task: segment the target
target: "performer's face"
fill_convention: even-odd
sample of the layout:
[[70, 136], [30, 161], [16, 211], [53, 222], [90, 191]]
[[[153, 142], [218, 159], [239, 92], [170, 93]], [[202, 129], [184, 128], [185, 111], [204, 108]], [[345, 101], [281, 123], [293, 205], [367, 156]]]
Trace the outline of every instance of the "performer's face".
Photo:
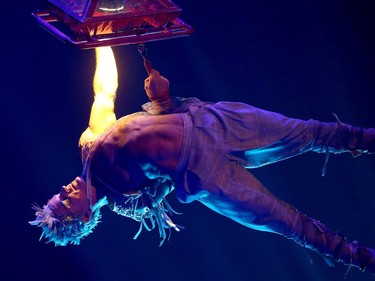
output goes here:
[[76, 179], [66, 186], [62, 186], [60, 193], [53, 196], [51, 200], [48, 203], [54, 214], [58, 217], [63, 217], [67, 215], [81, 216], [84, 221], [86, 221], [91, 217], [91, 213], [87, 196], [86, 184], [81, 178], [77, 177]]

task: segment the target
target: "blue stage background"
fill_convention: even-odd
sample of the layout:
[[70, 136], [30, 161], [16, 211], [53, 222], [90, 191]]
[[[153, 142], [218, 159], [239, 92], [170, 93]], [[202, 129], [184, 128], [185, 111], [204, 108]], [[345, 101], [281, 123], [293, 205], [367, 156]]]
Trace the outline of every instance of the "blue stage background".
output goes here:
[[[65, 45], [39, 27], [30, 12], [43, 7], [42, 1], [8, 1], [1, 4], [1, 55], [0, 116], [2, 127], [0, 171], [1, 217], [0, 279], [5, 281], [26, 280], [154, 281], [227, 280], [343, 281], [347, 267], [340, 264], [332, 269], [317, 255], [279, 236], [248, 229], [214, 213], [198, 203], [182, 205], [171, 194], [170, 203], [184, 215], [174, 217], [175, 221], [186, 228], [179, 233], [172, 233], [172, 238], [159, 249], [157, 232], [143, 232], [137, 241], [131, 239], [138, 229], [138, 224], [105, 210], [102, 224], [78, 246], [58, 247], [38, 242], [40, 230], [27, 224], [35, 216], [30, 208], [33, 201], [42, 204], [82, 170], [76, 142], [87, 124], [92, 96], [92, 78], [94, 70], [94, 50], [82, 51]], [[240, 101], [296, 118], [334, 121], [333, 112], [345, 123], [375, 127], [375, 75], [374, 2], [370, 0], [264, 0], [175, 1], [183, 10], [181, 18], [195, 27], [196, 33], [188, 37], [147, 44], [153, 66], [170, 79], [172, 95], [194, 96], [207, 101]], [[252, 171], [274, 194], [353, 240], [375, 248], [375, 155], [354, 158], [349, 155], [331, 155], [326, 176], [320, 177], [325, 155], [307, 154], [300, 157]], [[118, 61], [120, 80], [116, 114], [122, 115], [137, 111], [146, 99], [142, 86], [146, 74], [135, 45], [114, 48]], [[352, 269], [345, 280], [374, 280], [370, 273]]]

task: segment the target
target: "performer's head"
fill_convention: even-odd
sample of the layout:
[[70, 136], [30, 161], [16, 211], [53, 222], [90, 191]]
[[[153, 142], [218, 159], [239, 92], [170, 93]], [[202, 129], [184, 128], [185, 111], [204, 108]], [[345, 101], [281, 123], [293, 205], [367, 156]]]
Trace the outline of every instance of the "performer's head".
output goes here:
[[[108, 203], [105, 197], [97, 202], [96, 197], [95, 190], [92, 191], [89, 199], [86, 184], [82, 178], [78, 177], [67, 186], [63, 186], [59, 194], [54, 195], [43, 208], [36, 205], [32, 206], [36, 213], [36, 220], [29, 223], [43, 228], [41, 238], [45, 237], [50, 242], [54, 242], [56, 246], [66, 246], [68, 243], [78, 245], [80, 240], [90, 234], [98, 223], [101, 217], [100, 208]], [[90, 202], [94, 204], [91, 209]], [[91, 186], [87, 188], [94, 189]]]
[[169, 97], [169, 80], [162, 76], [159, 72], [154, 69], [152, 69], [149, 76], [145, 79], [144, 84], [144, 88], [146, 92], [147, 95], [151, 101], [156, 100], [158, 100]]

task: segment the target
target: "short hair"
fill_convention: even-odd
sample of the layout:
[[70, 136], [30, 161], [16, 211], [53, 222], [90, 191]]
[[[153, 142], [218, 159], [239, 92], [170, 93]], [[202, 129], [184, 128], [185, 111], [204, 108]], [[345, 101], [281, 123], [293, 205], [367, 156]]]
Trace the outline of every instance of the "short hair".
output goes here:
[[63, 217], [57, 217], [49, 205], [44, 205], [42, 209], [37, 203], [32, 206], [32, 209], [35, 210], [36, 220], [28, 222], [32, 225], [42, 228], [43, 231], [39, 241], [44, 237], [49, 240], [45, 243], [54, 242], [56, 246], [65, 246], [69, 244], [78, 245], [80, 244], [80, 240], [89, 235], [97, 225], [99, 223], [102, 216], [100, 210], [104, 206], [108, 204], [107, 198], [103, 196], [92, 208], [92, 215], [88, 222], [84, 222], [81, 217], [66, 215]]

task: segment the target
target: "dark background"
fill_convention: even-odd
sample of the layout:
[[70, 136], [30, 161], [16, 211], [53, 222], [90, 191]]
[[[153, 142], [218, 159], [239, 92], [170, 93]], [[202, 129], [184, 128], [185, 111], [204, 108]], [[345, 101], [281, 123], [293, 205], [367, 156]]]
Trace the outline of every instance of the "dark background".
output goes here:
[[[328, 267], [320, 257], [279, 236], [248, 229], [214, 213], [198, 203], [184, 205], [177, 202], [173, 194], [169, 200], [176, 209], [184, 214], [173, 219], [187, 228], [179, 233], [172, 233], [172, 238], [159, 249], [157, 232], [143, 232], [137, 241], [132, 240], [139, 224], [104, 210], [103, 221], [92, 235], [83, 240], [80, 246], [57, 247], [38, 241], [40, 230], [27, 224], [35, 217], [30, 207], [33, 202], [42, 204], [63, 185], [71, 181], [82, 169], [76, 145], [81, 132], [86, 128], [92, 96], [92, 79], [94, 68], [94, 51], [81, 51], [63, 44], [43, 30], [31, 16], [31, 12], [44, 6], [42, 1], [20, 1], [1, 2], [0, 86], [1, 154], [0, 163], [1, 217], [0, 279], [5, 281], [22, 280], [113, 280], [143, 281], [210, 280], [247, 280], [330, 281], [343, 280], [347, 267], [339, 264], [334, 268]], [[251, 0], [189, 1], [175, 0], [183, 10], [181, 18], [195, 27], [196, 31], [191, 37], [148, 43], [149, 54], [154, 66], [170, 79], [172, 94], [185, 97], [194, 96], [210, 101], [228, 100], [245, 102], [293, 117], [334, 121], [333, 112], [343, 121], [357, 125], [375, 126], [375, 79], [374, 0]], [[375, 172], [375, 157], [367, 155], [354, 159], [349, 155], [331, 155], [326, 177], [320, 175], [325, 155], [310, 154], [252, 171], [273, 193], [336, 230], [369, 246], [375, 247]], [[146, 74], [135, 46], [115, 47], [121, 79], [117, 107], [118, 116], [137, 111], [146, 99], [142, 88]], [[370, 273], [352, 269], [346, 280], [374, 280]]]

